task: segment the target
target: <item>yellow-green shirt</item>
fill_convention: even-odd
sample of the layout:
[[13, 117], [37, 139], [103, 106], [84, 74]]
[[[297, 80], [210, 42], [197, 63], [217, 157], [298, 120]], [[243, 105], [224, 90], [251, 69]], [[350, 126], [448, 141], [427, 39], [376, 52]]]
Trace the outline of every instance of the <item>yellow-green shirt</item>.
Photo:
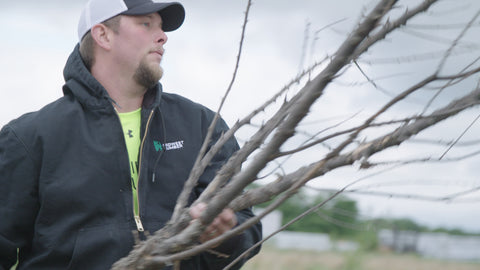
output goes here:
[[141, 115], [141, 107], [139, 109], [131, 112], [123, 113], [118, 113], [122, 126], [124, 133], [125, 140], [130, 162], [130, 168], [132, 183], [132, 189], [134, 205], [134, 212], [137, 217], [139, 215], [138, 192], [138, 157], [141, 141], [140, 135]]

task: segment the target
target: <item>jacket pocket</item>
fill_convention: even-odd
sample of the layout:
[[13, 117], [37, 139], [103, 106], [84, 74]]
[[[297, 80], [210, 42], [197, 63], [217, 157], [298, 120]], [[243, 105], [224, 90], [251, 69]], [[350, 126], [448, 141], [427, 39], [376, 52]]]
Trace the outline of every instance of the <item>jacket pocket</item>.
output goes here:
[[132, 248], [134, 243], [132, 229], [126, 224], [112, 224], [114, 225], [109, 225], [80, 229], [77, 234], [72, 259], [69, 265], [68, 269], [73, 269], [83, 270], [87, 269], [92, 270], [99, 270], [110, 269], [113, 264], [121, 258], [127, 255]]

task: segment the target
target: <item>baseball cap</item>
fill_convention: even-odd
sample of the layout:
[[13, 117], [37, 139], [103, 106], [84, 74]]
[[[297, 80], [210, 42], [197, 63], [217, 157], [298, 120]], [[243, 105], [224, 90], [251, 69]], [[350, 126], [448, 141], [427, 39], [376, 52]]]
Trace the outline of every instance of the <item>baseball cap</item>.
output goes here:
[[143, 15], [158, 12], [162, 18], [163, 24], [163, 30], [167, 32], [175, 30], [181, 26], [185, 17], [185, 11], [183, 6], [177, 2], [158, 2], [150, 0], [89, 0], [85, 6], [81, 14], [78, 26], [78, 38], [81, 41], [85, 34], [95, 25], [103, 22], [117, 15]]

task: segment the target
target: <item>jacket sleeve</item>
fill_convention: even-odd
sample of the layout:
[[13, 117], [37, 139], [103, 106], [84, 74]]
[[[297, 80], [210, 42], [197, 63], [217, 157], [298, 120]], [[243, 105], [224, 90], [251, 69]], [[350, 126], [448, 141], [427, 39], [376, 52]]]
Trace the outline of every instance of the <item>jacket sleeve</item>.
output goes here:
[[[214, 250], [229, 256], [226, 258], [207, 252], [202, 254], [200, 263], [203, 267], [200, 269], [222, 269], [244, 252], [262, 239], [262, 228], [261, 223], [257, 223], [257, 224], [244, 231], [243, 233], [227, 240]], [[201, 193], [208, 184], [213, 178], [215, 174], [221, 167], [239, 148], [238, 144], [234, 138], [233, 138], [228, 141], [214, 158], [211, 163], [202, 176], [197, 187], [197, 193]], [[241, 224], [254, 215], [251, 209], [247, 208], [235, 213], [239, 225]], [[215, 142], [228, 128], [225, 122], [222, 119], [217, 126], [212, 142]], [[241, 260], [233, 267], [230, 269], [240, 269], [245, 262], [260, 251], [260, 247], [259, 246], [246, 257]]]
[[17, 249], [29, 246], [32, 238], [35, 217], [38, 209], [37, 191], [35, 171], [37, 171], [25, 145], [17, 136], [13, 129], [6, 125], [0, 132], [0, 239], [0, 269], [8, 269], [16, 263], [17, 259]]

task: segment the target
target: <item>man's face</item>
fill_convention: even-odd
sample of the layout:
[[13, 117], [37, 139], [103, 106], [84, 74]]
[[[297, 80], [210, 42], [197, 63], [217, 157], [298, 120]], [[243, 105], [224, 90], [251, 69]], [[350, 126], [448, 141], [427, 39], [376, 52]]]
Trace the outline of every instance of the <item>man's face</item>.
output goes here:
[[162, 20], [158, 12], [141, 16], [122, 16], [120, 22], [118, 34], [114, 36], [113, 48], [112, 51], [115, 55], [117, 64], [124, 66], [125, 76], [131, 76], [133, 73], [133, 79], [140, 85], [149, 88], [158, 82], [163, 75], [163, 71], [160, 64], [164, 51], [163, 45], [167, 42], [167, 37], [162, 28]]

